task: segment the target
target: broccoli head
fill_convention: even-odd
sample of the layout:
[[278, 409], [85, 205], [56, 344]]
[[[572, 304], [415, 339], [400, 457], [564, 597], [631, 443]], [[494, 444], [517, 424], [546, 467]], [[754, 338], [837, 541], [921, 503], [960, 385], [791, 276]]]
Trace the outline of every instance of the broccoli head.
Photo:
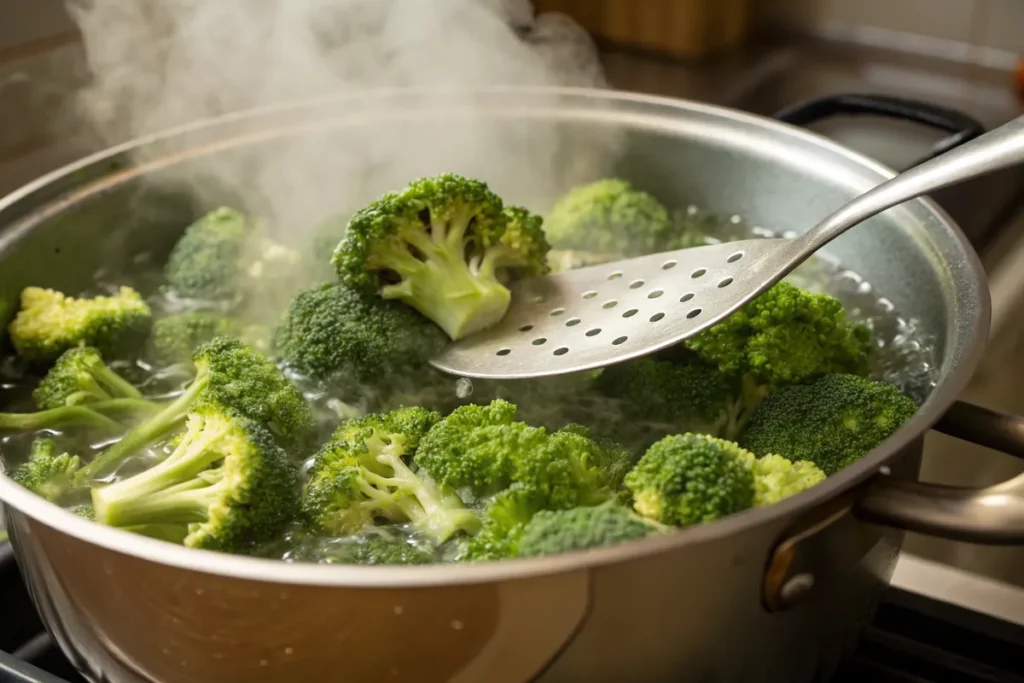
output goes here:
[[515, 482], [511, 486], [489, 499], [482, 510], [480, 530], [469, 541], [460, 560], [473, 562], [494, 561], [513, 558], [518, 555], [519, 541], [527, 525], [536, 513], [546, 508], [544, 493], [530, 486]]
[[664, 524], [682, 526], [711, 521], [752, 507], [755, 499], [755, 482], [749, 463], [750, 455], [735, 443], [700, 434], [671, 435], [653, 444], [625, 478], [626, 486], [632, 494], [634, 509], [642, 515]]
[[405, 408], [382, 414], [375, 414], [342, 423], [331, 440], [315, 454], [304, 495], [304, 517], [315, 530], [340, 535], [356, 533], [382, 519], [392, 522], [411, 523], [414, 528], [436, 543], [442, 543], [460, 531], [474, 533], [479, 527], [479, 520], [475, 512], [467, 508], [455, 493], [440, 486], [422, 472], [414, 471], [407, 461], [431, 426], [440, 419], [440, 415], [422, 408]]
[[596, 506], [578, 507], [565, 510], [544, 510], [536, 513], [525, 526], [518, 542], [517, 557], [534, 557], [614, 545], [666, 532], [669, 528], [634, 513], [617, 501], [613, 501]]
[[585, 252], [614, 255], [618, 258], [648, 254], [663, 250], [672, 230], [672, 223], [668, 210], [655, 198], [624, 180], [612, 178], [600, 180], [573, 188], [554, 205], [545, 222], [547, 236], [554, 248], [561, 250], [581, 250]]
[[237, 296], [237, 281], [244, 268], [244, 261], [247, 243], [254, 231], [254, 226], [247, 216], [229, 207], [221, 207], [203, 216], [188, 227], [171, 252], [165, 271], [166, 280], [176, 295], [186, 298], [214, 301], [232, 299]]
[[203, 345], [192, 356], [197, 375], [184, 392], [151, 417], [138, 425], [81, 470], [82, 476], [95, 476], [115, 466], [125, 458], [153, 444], [182, 425], [187, 415], [198, 406], [211, 405], [251, 420], [266, 429], [286, 448], [302, 448], [315, 429], [311, 408], [299, 390], [273, 363], [234, 337], [218, 337]]
[[178, 526], [185, 546], [232, 552], [246, 552], [255, 543], [264, 541], [297, 515], [299, 503], [300, 476], [298, 467], [276, 443], [266, 428], [252, 420], [207, 403], [188, 414], [186, 430], [175, 441], [172, 453], [154, 467], [113, 484], [93, 487], [92, 498], [96, 521], [111, 526], [126, 528]]
[[785, 387], [768, 396], [752, 414], [740, 439], [741, 445], [758, 455], [777, 454], [794, 461], [805, 460], [815, 464], [827, 475], [836, 473], [876, 448], [915, 414], [917, 407], [914, 401], [890, 384], [847, 374], [828, 374], [808, 384]]
[[782, 456], [771, 454], [758, 458], [750, 454], [750, 461], [755, 483], [755, 507], [771, 505], [810, 488], [825, 480], [826, 476], [824, 472], [811, 462], [805, 460], [793, 462]]
[[511, 224], [500, 199], [484, 183], [450, 174], [416, 180], [401, 192], [390, 193], [354, 214], [331, 260], [341, 281], [410, 305], [439, 326], [452, 339], [458, 339], [495, 325], [506, 313], [512, 296], [501, 278], [518, 272], [545, 273], [547, 245], [539, 222], [513, 212]]
[[839, 301], [828, 295], [809, 292], [782, 281], [720, 323], [684, 342], [686, 346], [706, 362], [713, 364], [726, 374], [746, 374], [768, 388], [803, 382], [826, 373], [841, 372], [861, 375], [866, 373], [871, 345], [870, 333], [865, 326], [848, 322]]
[[159, 363], [166, 364], [189, 362], [194, 352], [200, 345], [217, 337], [231, 335], [237, 328], [231, 319], [212, 311], [188, 311], [167, 316], [154, 321], [150, 342], [154, 359]]
[[129, 287], [121, 287], [116, 295], [88, 298], [73, 298], [54, 290], [28, 286], [21, 293], [20, 310], [9, 326], [9, 334], [17, 355], [31, 364], [44, 365], [52, 363], [65, 351], [76, 346], [91, 346], [96, 348], [106, 357], [116, 357], [133, 353], [141, 347], [150, 330], [152, 319], [151, 309], [136, 291]]
[[11, 476], [13, 480], [42, 497], [52, 502], [58, 502], [74, 485], [75, 476], [80, 466], [80, 459], [65, 452], [60, 452], [54, 440], [50, 438], [38, 438], [33, 441], [28, 460], [14, 469]]
[[652, 436], [684, 432], [696, 432], [725, 437], [732, 435], [737, 409], [738, 392], [734, 378], [726, 376], [716, 368], [686, 353], [687, 358], [671, 361], [646, 357], [605, 367], [597, 377], [596, 386], [606, 396], [617, 399], [620, 404], [623, 419], [611, 429], [617, 433], [629, 433], [633, 438], [620, 437], [631, 443], [635, 441], [647, 447]]
[[469, 405], [458, 408], [432, 428], [424, 438], [416, 455], [416, 463], [441, 484], [479, 498], [496, 494], [514, 483], [529, 487], [542, 496], [544, 506], [559, 508], [598, 503], [613, 497], [630, 463], [630, 453], [615, 444], [595, 441], [583, 428], [572, 425], [553, 433], [544, 429], [530, 426], [516, 419], [516, 406], [499, 398], [486, 405]]
[[139, 390], [106, 365], [99, 350], [92, 347], [82, 346], [72, 348], [61, 355], [33, 392], [33, 398], [39, 410], [45, 410], [84, 404], [94, 404], [115, 399], [143, 399]]
[[447, 341], [441, 330], [414, 310], [398, 302], [383, 300], [376, 296], [342, 284], [330, 284], [300, 293], [292, 302], [275, 334], [274, 344], [276, 351], [287, 364], [305, 376], [323, 382], [337, 380], [381, 384], [394, 383], [401, 374], [426, 371], [427, 361], [442, 350]]

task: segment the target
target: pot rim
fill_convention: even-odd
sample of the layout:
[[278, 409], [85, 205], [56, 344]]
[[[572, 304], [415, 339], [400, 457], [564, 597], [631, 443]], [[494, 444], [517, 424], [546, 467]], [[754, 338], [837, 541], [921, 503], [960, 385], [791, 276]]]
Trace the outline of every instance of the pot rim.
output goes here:
[[[957, 398], [975, 371], [985, 347], [990, 314], [990, 301], [980, 260], [957, 224], [930, 199], [920, 198], [907, 203], [926, 209], [954, 235], [968, 276], [959, 279], [978, 306], [970, 332], [956, 332], [965, 337], [955, 358], [947, 357], [943, 363], [951, 366], [912, 419], [871, 453], [819, 485], [770, 507], [748, 510], [717, 521], [682, 529], [669, 534], [614, 546], [547, 557], [472, 564], [443, 564], [413, 567], [370, 567], [294, 563], [180, 547], [88, 521], [33, 494], [0, 472], [0, 500], [7, 508], [7, 518], [19, 513], [81, 541], [149, 561], [202, 573], [284, 584], [349, 587], [408, 588], [514, 580], [596, 568], [713, 541], [779, 520], [829, 501], [875, 475], [888, 460], [922, 435]], [[514, 94], [579, 98], [583, 100], [645, 104], [667, 111], [694, 112], [757, 128], [781, 138], [804, 142], [877, 176], [880, 182], [897, 175], [892, 169], [817, 134], [763, 116], [684, 99], [589, 88], [496, 86], [454, 91], [471, 96]], [[0, 213], [41, 189], [84, 168], [153, 143], [224, 124], [332, 104], [424, 93], [437, 96], [438, 90], [391, 88], [353, 94], [328, 96], [251, 109], [187, 124], [116, 145], [43, 175], [0, 200]], [[146, 173], [147, 163], [132, 169], [130, 175]], [[17, 526], [10, 523], [12, 540], [17, 544]]]

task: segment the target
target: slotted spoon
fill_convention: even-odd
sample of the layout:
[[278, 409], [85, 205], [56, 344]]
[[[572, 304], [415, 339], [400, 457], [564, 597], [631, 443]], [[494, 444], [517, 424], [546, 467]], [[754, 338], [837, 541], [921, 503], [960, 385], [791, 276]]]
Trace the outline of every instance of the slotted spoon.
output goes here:
[[785, 277], [820, 248], [859, 223], [891, 207], [929, 192], [1024, 161], [1024, 117], [1020, 117], [970, 142], [907, 171], [851, 201], [804, 234], [794, 238], [754, 239], [659, 253], [522, 281], [512, 285], [512, 302], [506, 316], [494, 327], [451, 344], [431, 363], [440, 370], [465, 378], [518, 379], [557, 375], [598, 368], [656, 352], [692, 336], [717, 323]]

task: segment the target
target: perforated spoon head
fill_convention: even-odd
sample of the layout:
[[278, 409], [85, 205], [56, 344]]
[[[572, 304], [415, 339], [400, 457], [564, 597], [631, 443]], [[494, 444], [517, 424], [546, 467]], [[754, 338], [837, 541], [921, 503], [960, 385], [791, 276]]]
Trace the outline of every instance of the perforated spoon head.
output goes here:
[[800, 240], [777, 239], [747, 240], [659, 253], [522, 281], [512, 284], [512, 304], [499, 325], [452, 344], [431, 363], [442, 371], [469, 378], [516, 379], [550, 376], [594, 369], [646, 355], [678, 343], [712, 326], [772, 285], [802, 252]]

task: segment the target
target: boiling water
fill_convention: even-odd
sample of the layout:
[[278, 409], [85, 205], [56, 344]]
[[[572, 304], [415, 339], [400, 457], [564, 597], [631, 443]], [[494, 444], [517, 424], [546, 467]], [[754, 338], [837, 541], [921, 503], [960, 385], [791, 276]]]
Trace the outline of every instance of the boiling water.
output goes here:
[[[821, 256], [810, 259], [786, 279], [798, 286], [831, 294], [842, 301], [849, 317], [870, 327], [877, 342], [873, 375], [894, 384], [920, 403], [934, 386], [937, 370], [933, 340], [925, 335], [916, 321], [899, 316], [891, 302], [876, 292], [864, 278]], [[585, 390], [589, 374], [531, 380], [529, 385], [475, 381], [438, 375], [433, 383], [398, 401], [407, 405], [418, 404], [444, 411], [470, 403], [485, 403], [499, 396], [519, 404], [521, 420], [554, 430], [572, 421], [599, 431], [622, 420], [622, 408], [617, 400], [599, 396]], [[361, 542], [360, 538], [326, 538], [307, 535], [297, 525], [283, 530], [279, 537], [255, 550], [255, 554], [295, 562], [342, 563], [352, 544]], [[339, 420], [364, 414], [370, 404], [368, 392], [350, 392], [342, 397], [302, 377], [291, 374], [312, 405], [320, 427], [320, 442], [327, 438]], [[701, 212], [694, 206], [676, 213], [676, 221], [703, 235], [696, 242], [727, 241], [780, 235], [756, 226], [746, 225], [740, 216], [724, 217]], [[114, 365], [117, 370], [152, 396], [174, 396], [189, 381], [188, 369], [179, 367], [156, 368], [140, 363]], [[30, 392], [38, 378], [27, 376], [10, 357], [0, 360], [0, 399], [6, 411], [34, 411]], [[11, 467], [25, 460], [34, 435], [10, 435], [0, 439], [0, 464]], [[159, 448], [126, 461], [109, 479], [114, 480], [132, 473], [162, 457], [167, 451]], [[457, 540], [433, 551], [434, 561], [457, 560], [461, 546]], [[387, 532], [403, 536], [412, 547], [430, 552], [430, 547], [405, 528], [391, 526]], [[161, 294], [151, 302], [155, 311], [181, 310], [185, 304]], [[60, 443], [86, 457], [109, 445], [105, 443]], [[651, 424], [647, 436], [672, 433], [672, 425]], [[297, 453], [307, 470], [313, 453]], [[60, 432], [48, 431], [46, 435], [65, 440]]]

